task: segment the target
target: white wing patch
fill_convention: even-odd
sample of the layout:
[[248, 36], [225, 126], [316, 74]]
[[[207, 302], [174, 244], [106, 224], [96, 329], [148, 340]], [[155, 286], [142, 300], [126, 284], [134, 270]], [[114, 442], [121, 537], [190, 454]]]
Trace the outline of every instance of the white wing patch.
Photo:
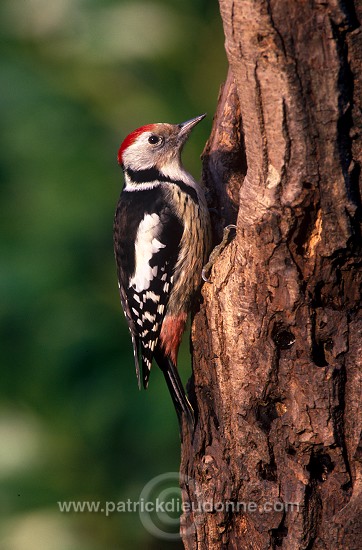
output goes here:
[[129, 286], [135, 289], [138, 293], [148, 289], [153, 278], [157, 276], [157, 266], [152, 268], [149, 263], [153, 255], [157, 253], [161, 249], [167, 246], [158, 240], [160, 217], [155, 213], [152, 214], [146, 214], [140, 224], [138, 230], [135, 243], [135, 272], [132, 278], [131, 278]]
[[[143, 296], [143, 301], [146, 302], [146, 300], [150, 300], [154, 302], [154, 303], [158, 303], [160, 300], [160, 296], [155, 294], [153, 291], [147, 291]], [[137, 297], [138, 299], [138, 296]]]

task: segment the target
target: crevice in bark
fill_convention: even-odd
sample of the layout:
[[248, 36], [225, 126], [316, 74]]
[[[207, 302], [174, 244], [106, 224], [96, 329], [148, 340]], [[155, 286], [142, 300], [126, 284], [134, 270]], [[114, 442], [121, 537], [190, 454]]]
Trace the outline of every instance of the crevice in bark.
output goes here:
[[[348, 18], [350, 22], [350, 26], [346, 28], [344, 21], [341, 26], [331, 21], [331, 25], [340, 61], [340, 68], [338, 79], [339, 96], [338, 101], [339, 117], [337, 125], [338, 134], [337, 141], [339, 154], [343, 175], [345, 180], [348, 198], [353, 202], [355, 206], [361, 208], [361, 201], [358, 178], [360, 170], [360, 166], [353, 161], [352, 148], [352, 136], [353, 120], [352, 115], [354, 104], [354, 79], [348, 59], [348, 47], [346, 39], [346, 34], [359, 26], [355, 18], [355, 13], [348, 12]], [[348, 6], [344, 5], [345, 9]]]
[[260, 428], [267, 434], [270, 432], [272, 422], [279, 416], [276, 407], [276, 402], [278, 402], [277, 398], [272, 398], [272, 399], [259, 402], [255, 408], [255, 417]]
[[334, 464], [329, 454], [327, 449], [322, 446], [316, 446], [312, 451], [310, 461], [306, 468], [310, 475], [310, 481], [325, 482], [330, 472], [332, 472], [334, 468]]
[[262, 143], [262, 156], [263, 160], [262, 169], [265, 180], [267, 179], [269, 162], [268, 155], [268, 143], [266, 131], [265, 126], [262, 91], [258, 75], [258, 62], [256, 62], [254, 72], [255, 86], [255, 90], [256, 104], [255, 106], [257, 115], [259, 122], [259, 127], [261, 135]]
[[218, 432], [220, 425], [220, 424], [219, 420], [215, 411], [215, 403], [210, 391], [207, 387], [203, 387], [205, 388], [202, 388], [202, 396], [214, 425], [215, 428]]
[[360, 27], [360, 25], [356, 12], [354, 4], [354, 2], [350, 0], [339, 0], [339, 5], [346, 18], [346, 21], [349, 26], [349, 31], [352, 31]]
[[288, 349], [294, 342], [294, 337], [290, 331], [286, 328], [282, 321], [275, 320], [271, 332], [271, 336], [276, 346], [274, 351], [271, 368], [269, 372], [269, 375], [264, 387], [261, 399], [257, 401], [254, 410], [255, 417], [257, 424], [265, 434], [269, 458], [269, 463], [261, 460], [257, 464], [257, 473], [260, 479], [273, 482], [277, 481], [277, 465], [275, 459], [274, 450], [269, 435], [272, 427], [272, 423], [280, 416], [283, 405], [283, 399], [280, 393], [278, 378], [278, 374], [281, 349]]
[[314, 477], [305, 489], [303, 522], [303, 533], [301, 550], [312, 550], [315, 541], [317, 536], [318, 526], [320, 523], [322, 511], [322, 501], [318, 489], [318, 481]]
[[288, 533], [288, 529], [285, 525], [286, 513], [283, 513], [282, 519], [278, 527], [270, 530], [269, 532], [270, 534], [270, 546], [271, 550], [275, 550], [283, 545], [283, 539], [287, 538]]
[[282, 34], [281, 34], [276, 25], [274, 19], [270, 0], [267, 0], [266, 5], [267, 3], [267, 12], [269, 16], [271, 24], [272, 27], [276, 34], [278, 38], [278, 41], [276, 41], [276, 44], [283, 53], [283, 54], [285, 58], [287, 57], [287, 53]]
[[343, 490], [347, 491], [350, 489], [352, 482], [352, 478], [346, 443], [345, 436], [345, 422], [344, 422], [345, 406], [346, 371], [344, 363], [340, 369], [335, 369], [333, 373], [333, 379], [334, 383], [333, 388], [336, 397], [337, 405], [333, 408], [332, 413], [334, 436], [337, 445], [341, 448], [342, 454], [349, 480], [343, 485]]
[[300, 219], [299, 223], [295, 232], [294, 242], [296, 246], [295, 250], [298, 255], [304, 257], [308, 254], [308, 250], [310, 247], [310, 243], [311, 237], [314, 231], [315, 231], [316, 223], [320, 214], [320, 204], [317, 198], [316, 202], [311, 201], [309, 204], [304, 206], [303, 211], [303, 215]]
[[260, 479], [273, 482], [277, 481], [277, 468], [274, 453], [272, 447], [268, 439], [268, 449], [270, 458], [270, 462], [268, 463], [261, 461], [257, 464], [257, 473]]
[[285, 98], [283, 98], [283, 115], [282, 128], [283, 136], [285, 141], [285, 145], [284, 160], [281, 173], [281, 179], [280, 181], [282, 189], [285, 185], [287, 180], [287, 175], [289, 164], [291, 152], [291, 141], [289, 128], [288, 121], [288, 110]]
[[317, 315], [316, 310], [312, 310], [310, 314], [311, 324], [311, 329], [310, 333], [311, 339], [311, 357], [314, 363], [318, 367], [327, 367], [328, 363], [325, 356], [324, 342], [318, 338], [317, 333]]
[[226, 82], [221, 87], [218, 100], [218, 108], [214, 118], [213, 130], [202, 154], [203, 172], [203, 178], [207, 193], [208, 202], [211, 212], [214, 245], [221, 241], [224, 226], [231, 224], [235, 224], [237, 219], [239, 204], [239, 193], [241, 185], [247, 171], [244, 138], [239, 101], [233, 76], [229, 71]]

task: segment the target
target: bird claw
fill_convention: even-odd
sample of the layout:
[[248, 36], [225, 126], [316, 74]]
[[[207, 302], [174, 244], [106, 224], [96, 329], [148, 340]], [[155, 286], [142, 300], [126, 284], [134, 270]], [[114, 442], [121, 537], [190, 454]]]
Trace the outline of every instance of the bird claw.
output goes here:
[[211, 262], [207, 262], [202, 270], [202, 280], [207, 283], [209, 283], [211, 282], [207, 276], [206, 275], [206, 270], [210, 269], [209, 268], [209, 263]]
[[202, 273], [202, 277], [203, 281], [207, 283], [211, 283], [210, 279], [207, 277], [207, 273], [210, 272], [213, 265], [218, 257], [222, 252], [226, 246], [227, 246], [230, 232], [233, 229], [237, 230], [237, 226], [234, 224], [230, 224], [224, 228], [223, 233], [223, 238], [221, 242], [214, 248], [210, 254], [208, 261], [203, 268]]

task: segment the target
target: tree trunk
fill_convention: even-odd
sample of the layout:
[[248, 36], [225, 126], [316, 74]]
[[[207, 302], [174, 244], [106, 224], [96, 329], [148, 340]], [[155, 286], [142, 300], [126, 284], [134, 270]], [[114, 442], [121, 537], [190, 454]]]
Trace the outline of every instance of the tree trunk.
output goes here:
[[230, 71], [220, 96], [212, 133], [204, 153], [204, 179], [218, 215], [213, 214], [215, 242], [220, 239], [223, 225], [237, 221], [236, 237], [219, 256], [202, 291], [203, 300], [192, 326], [194, 378], [194, 401], [198, 419], [194, 438], [183, 440], [181, 465], [184, 506], [181, 531], [186, 550], [243, 549], [361, 549], [360, 515], [362, 475], [361, 412], [361, 373], [362, 321], [360, 313], [361, 270], [360, 197], [362, 75], [361, 6], [352, 1], [220, 0]]

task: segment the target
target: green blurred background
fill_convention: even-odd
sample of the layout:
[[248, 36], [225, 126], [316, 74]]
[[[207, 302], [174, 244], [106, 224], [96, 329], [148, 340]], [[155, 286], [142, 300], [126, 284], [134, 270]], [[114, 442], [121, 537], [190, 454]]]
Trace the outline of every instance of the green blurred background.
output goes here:
[[[148, 392], [138, 392], [129, 336], [119, 302], [112, 246], [113, 214], [123, 180], [115, 158], [120, 143], [129, 132], [142, 124], [159, 121], [178, 123], [205, 112], [210, 116], [195, 130], [184, 153], [184, 162], [196, 178], [200, 176], [200, 155], [211, 128], [219, 87], [227, 74], [222, 29], [217, 0], [124, 1], [120, 0], [2, 0], [0, 6], [1, 55], [0, 62], [0, 100], [1, 310], [0, 465], [0, 550], [78, 550], [182, 548], [179, 542], [157, 540], [144, 529], [136, 513], [115, 514], [108, 518], [101, 514], [60, 514], [56, 501], [75, 500], [118, 501], [137, 500], [144, 485], [157, 474], [179, 470], [179, 439], [177, 421], [161, 372], [154, 368]], [[190, 373], [190, 361], [186, 339], [180, 361], [184, 380]]]

